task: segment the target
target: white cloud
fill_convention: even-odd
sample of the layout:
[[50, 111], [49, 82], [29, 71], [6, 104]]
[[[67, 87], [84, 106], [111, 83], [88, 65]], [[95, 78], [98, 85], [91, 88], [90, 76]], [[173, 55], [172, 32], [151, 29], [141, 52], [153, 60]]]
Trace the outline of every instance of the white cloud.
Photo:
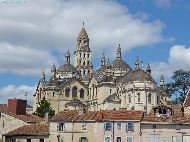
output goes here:
[[170, 8], [172, 5], [172, 0], [155, 0], [155, 3], [158, 7], [166, 9]]
[[56, 58], [48, 52], [40, 50], [29, 48], [18, 46], [14, 46], [7, 44], [2, 44], [0, 43], [1, 50], [0, 51], [0, 73], [11, 73], [23, 75], [34, 75], [38, 74], [44, 69], [50, 68], [50, 64], [51, 66], [53, 61], [56, 62]]
[[[19, 62], [21, 68], [29, 74], [31, 69], [26, 65], [26, 61], [32, 66], [31, 62], [35, 62], [43, 67], [45, 63], [37, 63], [40, 61], [46, 61], [50, 58], [52, 51], [65, 51], [68, 47], [72, 52], [75, 48], [76, 44], [76, 39], [80, 30], [83, 21], [85, 22], [85, 26], [89, 35], [91, 47], [94, 55], [103, 51], [107, 52], [108, 55], [113, 54], [119, 43], [121, 44], [122, 49], [124, 52], [133, 48], [146, 46], [157, 43], [162, 41], [162, 37], [161, 33], [164, 25], [159, 21], [149, 21], [145, 14], [132, 14], [128, 12], [128, 9], [115, 1], [99, 0], [94, 1], [82, 0], [41, 0], [26, 0], [26, 4], [7, 4], [5, 5], [1, 4], [0, 15], [1, 19], [0, 20], [0, 43], [7, 43], [13, 48], [17, 50], [25, 50], [24, 47], [27, 47], [26, 52], [30, 50], [36, 53], [35, 58], [28, 58], [23, 62]], [[19, 52], [15, 52], [11, 60], [17, 59], [20, 54]], [[3, 55], [4, 64], [9, 64]], [[12, 63], [11, 61], [10, 68], [4, 67], [10, 71]], [[22, 74], [18, 70], [13, 72], [15, 73]], [[44, 54], [39, 57], [39, 51]], [[38, 68], [35, 73], [37, 73]]]
[[32, 87], [32, 86], [23, 85], [17, 86], [13, 85], [10, 85], [2, 87], [0, 89], [0, 103], [7, 103], [7, 100], [13, 98], [22, 99], [26, 99], [26, 96], [25, 95], [27, 91], [27, 100], [28, 104], [32, 105], [34, 92], [36, 87], [37, 86]]
[[154, 75], [156, 79], [157, 78], [162, 74], [169, 78], [175, 70], [183, 69], [184, 70], [190, 70], [190, 47], [186, 47], [185, 45], [175, 45], [170, 48], [169, 57], [167, 62], [162, 62], [152, 63], [153, 69], [152, 68], [153, 74]]

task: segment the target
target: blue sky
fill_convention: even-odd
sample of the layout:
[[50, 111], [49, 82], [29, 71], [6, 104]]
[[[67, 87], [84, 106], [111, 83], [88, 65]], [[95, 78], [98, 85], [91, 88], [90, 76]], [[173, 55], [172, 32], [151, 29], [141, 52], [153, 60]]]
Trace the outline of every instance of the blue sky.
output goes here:
[[16, 3], [12, 4], [8, 2], [0, 4], [0, 49], [0, 103], [6, 103], [7, 99], [12, 97], [23, 98], [26, 91], [28, 92], [28, 100], [32, 104], [32, 96], [39, 79], [40, 72], [44, 69], [47, 76], [47, 81], [50, 74], [50, 69], [53, 62], [58, 67], [64, 63], [64, 55], [67, 49], [70, 49], [72, 57], [76, 44], [76, 39], [84, 21], [86, 29], [89, 35], [93, 59], [94, 69], [98, 68], [100, 64], [100, 58], [103, 51], [113, 62], [115, 56], [115, 51], [120, 42], [123, 53], [123, 59], [133, 67], [137, 56], [144, 61], [144, 69], [149, 61], [152, 69], [152, 74], [156, 81], [159, 81], [159, 77], [162, 73], [168, 82], [173, 71], [179, 69], [190, 70], [190, 26], [190, 2], [183, 0], [120, 0], [116, 1], [102, 0], [93, 1], [81, 0], [73, 0], [69, 1], [63, 0], [57, 0], [53, 1], [49, 0], [25, 0], [25, 3]]

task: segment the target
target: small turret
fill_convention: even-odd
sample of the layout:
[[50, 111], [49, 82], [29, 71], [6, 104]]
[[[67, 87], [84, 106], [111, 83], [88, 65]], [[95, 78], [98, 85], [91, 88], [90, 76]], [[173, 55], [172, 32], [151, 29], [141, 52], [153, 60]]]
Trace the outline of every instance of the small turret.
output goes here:
[[146, 72], [150, 73], [151, 75], [151, 68], [149, 63], [148, 63], [146, 68]]
[[122, 54], [120, 46], [120, 43], [117, 49], [117, 59], [121, 59], [122, 58], [121, 54]]
[[40, 77], [41, 75], [41, 80], [44, 81], [45, 81], [45, 75], [44, 70], [42, 71]]
[[135, 63], [135, 69], [136, 71], [140, 69], [140, 61], [138, 57], [137, 58], [137, 59]]
[[101, 66], [105, 66], [105, 63], [106, 61], [104, 53], [102, 55], [101, 62]]
[[53, 79], [57, 78], [56, 77], [56, 67], [54, 63], [53, 64], [51, 68], [52, 78]]
[[164, 77], [165, 76], [161, 75], [160, 80], [160, 87], [164, 87], [165, 83], [164, 82]]
[[70, 57], [69, 48], [65, 56], [66, 63], [70, 63]]

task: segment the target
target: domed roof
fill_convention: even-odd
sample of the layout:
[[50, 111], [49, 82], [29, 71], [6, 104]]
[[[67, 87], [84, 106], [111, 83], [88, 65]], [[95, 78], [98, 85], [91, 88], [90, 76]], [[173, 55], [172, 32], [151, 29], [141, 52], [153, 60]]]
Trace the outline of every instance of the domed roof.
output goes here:
[[117, 59], [113, 62], [112, 67], [112, 68], [117, 69], [115, 68], [127, 70], [132, 70], [132, 69], [126, 62], [121, 59]]
[[83, 26], [79, 34], [78, 38], [84, 38], [82, 39], [87, 38], [88, 40], [88, 35], [84, 27]]
[[148, 81], [155, 82], [150, 73], [146, 72], [143, 70], [134, 70], [136, 71], [131, 71], [122, 77], [119, 81], [121, 83], [126, 83], [136, 81], [143, 81], [141, 82], [145, 81]]
[[75, 73], [79, 73], [77, 69], [72, 65], [69, 63], [65, 63], [64, 65], [60, 66], [57, 70], [57, 72], [65, 72], [63, 73], [68, 72]]

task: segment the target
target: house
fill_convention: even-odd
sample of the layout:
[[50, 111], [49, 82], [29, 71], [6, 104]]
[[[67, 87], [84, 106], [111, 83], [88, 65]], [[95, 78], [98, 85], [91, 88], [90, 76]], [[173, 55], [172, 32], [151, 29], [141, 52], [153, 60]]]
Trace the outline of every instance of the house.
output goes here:
[[89, 111], [85, 112], [85, 110], [76, 111], [72, 110], [67, 110], [60, 112], [56, 115], [50, 120], [50, 132], [49, 130], [50, 135], [49, 139], [50, 141], [69, 142], [77, 142], [75, 141], [84, 142], [110, 142], [114, 140], [116, 142], [128, 141], [129, 142], [138, 142], [140, 134], [139, 136], [140, 124], [139, 126], [142, 116], [142, 112], [140, 111], [128, 110], [130, 111], [123, 110], [117, 111], [119, 110], [109, 110], [93, 111]]

